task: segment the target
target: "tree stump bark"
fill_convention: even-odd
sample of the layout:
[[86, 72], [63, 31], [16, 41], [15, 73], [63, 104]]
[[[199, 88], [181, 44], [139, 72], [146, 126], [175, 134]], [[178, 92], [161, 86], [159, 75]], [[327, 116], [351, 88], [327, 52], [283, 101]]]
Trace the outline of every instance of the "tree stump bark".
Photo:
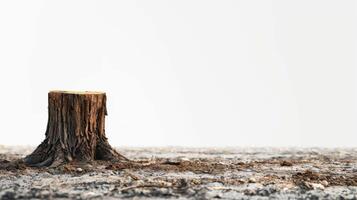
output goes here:
[[102, 92], [80, 92], [58, 91], [50, 91], [48, 94], [48, 120], [45, 140], [37, 147], [33, 153], [25, 157], [24, 162], [32, 166], [58, 166], [64, 163], [75, 161], [82, 162], [89, 162], [95, 160], [109, 160], [116, 161], [129, 160], [113, 149], [110, 145], [105, 135], [105, 115], [107, 115], [106, 102], [106, 94]]

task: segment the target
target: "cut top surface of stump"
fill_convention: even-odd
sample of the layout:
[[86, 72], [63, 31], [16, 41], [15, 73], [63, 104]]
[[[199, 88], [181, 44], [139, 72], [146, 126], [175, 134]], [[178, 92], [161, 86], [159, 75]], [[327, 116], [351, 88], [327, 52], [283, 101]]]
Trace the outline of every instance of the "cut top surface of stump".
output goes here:
[[107, 94], [105, 92], [97, 91], [71, 91], [57, 90], [53, 90], [48, 93], [52, 94], [50, 93], [54, 94], [52, 93], [62, 94], [66, 94], [81, 95], [103, 95]]

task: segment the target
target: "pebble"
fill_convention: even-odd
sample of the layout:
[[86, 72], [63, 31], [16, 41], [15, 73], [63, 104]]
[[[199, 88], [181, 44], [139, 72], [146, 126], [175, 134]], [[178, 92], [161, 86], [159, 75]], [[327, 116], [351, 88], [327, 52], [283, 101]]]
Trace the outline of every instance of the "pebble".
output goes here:
[[325, 187], [327, 187], [329, 185], [328, 181], [324, 180], [320, 182], [322, 183], [321, 184]]
[[76, 168], [77, 172], [82, 172], [84, 170], [81, 168], [77, 168], [77, 170]]
[[320, 190], [324, 190], [325, 188], [322, 184], [316, 183], [305, 182], [305, 185], [310, 189], [314, 189], [315, 190], [319, 189]]
[[249, 183], [256, 183], [257, 182], [255, 178], [253, 177], [251, 177], [248, 179]]
[[50, 196], [51, 194], [51, 192], [47, 190], [44, 190], [39, 193], [39, 194], [41, 198], [45, 198]]
[[185, 161], [190, 161], [190, 159], [185, 157], [180, 158], [179, 160], [184, 162]]

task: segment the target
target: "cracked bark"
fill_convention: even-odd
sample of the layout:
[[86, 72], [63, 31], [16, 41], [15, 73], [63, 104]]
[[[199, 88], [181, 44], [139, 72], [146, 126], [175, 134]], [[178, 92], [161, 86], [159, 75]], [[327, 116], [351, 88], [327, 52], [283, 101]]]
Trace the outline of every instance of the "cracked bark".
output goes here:
[[48, 93], [48, 120], [45, 140], [35, 149], [33, 153], [25, 157], [24, 162], [31, 166], [58, 166], [64, 163], [73, 162], [89, 162], [95, 160], [127, 161], [128, 159], [117, 152], [111, 147], [105, 135], [105, 116], [107, 115], [106, 102], [106, 94], [102, 92], [79, 92], [57, 91], [52, 91]]

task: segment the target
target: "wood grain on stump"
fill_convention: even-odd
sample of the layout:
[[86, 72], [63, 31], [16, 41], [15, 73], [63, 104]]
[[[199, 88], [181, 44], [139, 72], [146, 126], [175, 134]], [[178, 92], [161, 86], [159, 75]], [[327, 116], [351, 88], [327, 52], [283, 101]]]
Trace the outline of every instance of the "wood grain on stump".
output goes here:
[[110, 145], [105, 135], [105, 116], [107, 115], [106, 102], [106, 94], [103, 92], [81, 92], [59, 91], [52, 91], [48, 93], [48, 120], [45, 140], [37, 147], [33, 153], [27, 156], [24, 160], [28, 165], [35, 166], [57, 166], [67, 162], [77, 161], [80, 162], [87, 162], [95, 160], [112, 160], [114, 161], [127, 160], [126, 158], [115, 151]]

